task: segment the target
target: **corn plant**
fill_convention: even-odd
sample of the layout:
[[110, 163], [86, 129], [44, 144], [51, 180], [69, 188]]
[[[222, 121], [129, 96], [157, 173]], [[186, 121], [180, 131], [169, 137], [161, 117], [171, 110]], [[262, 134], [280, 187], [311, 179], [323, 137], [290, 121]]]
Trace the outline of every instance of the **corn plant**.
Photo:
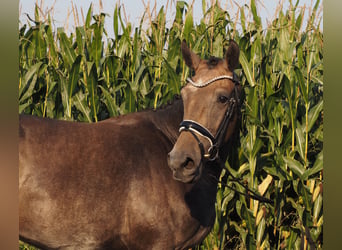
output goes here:
[[[190, 72], [180, 56], [180, 44], [184, 38], [191, 48], [204, 58], [212, 55], [222, 57], [231, 38], [237, 41], [240, 47], [240, 67], [235, 71], [240, 77], [244, 91], [242, 107], [242, 117], [238, 148], [233, 148], [226, 165], [227, 171], [222, 174], [218, 189], [216, 207], [216, 221], [212, 231], [197, 249], [321, 249], [323, 245], [323, 90], [323, 35], [320, 29], [319, 0], [312, 6], [308, 21], [304, 23], [305, 10], [290, 2], [289, 9], [279, 8], [276, 18], [265, 29], [262, 25], [255, 1], [251, 0], [250, 5], [240, 7], [239, 16], [234, 20], [230, 17], [229, 12], [221, 8], [217, 1], [208, 8], [203, 0], [203, 17], [198, 24], [194, 23], [191, 7], [184, 1], [177, 1], [175, 16], [171, 27], [166, 27], [165, 12], [163, 6], [144, 29], [145, 14], [136, 28], [122, 19], [121, 7], [116, 6], [113, 14], [93, 14], [92, 5], [88, 10], [84, 24], [69, 35], [61, 28], [53, 30], [50, 15], [46, 21], [41, 21], [37, 6], [34, 21], [19, 28], [19, 112], [53, 118], [89, 122], [96, 122], [106, 118], [149, 108], [157, 108], [171, 100], [179, 92]], [[251, 189], [272, 200], [274, 204], [265, 204], [238, 194], [246, 191], [227, 175], [228, 171]], [[114, 36], [109, 39], [104, 24], [107, 17], [112, 15]]]

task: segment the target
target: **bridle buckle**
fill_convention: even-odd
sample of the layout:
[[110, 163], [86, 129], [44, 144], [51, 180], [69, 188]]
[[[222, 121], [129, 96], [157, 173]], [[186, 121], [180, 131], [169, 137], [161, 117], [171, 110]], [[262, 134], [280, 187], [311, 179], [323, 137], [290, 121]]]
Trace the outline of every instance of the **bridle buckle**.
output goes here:
[[218, 157], [218, 151], [219, 153], [218, 147], [217, 145], [213, 145], [208, 149], [208, 153], [206, 154], [204, 154], [204, 158], [209, 161], [215, 161]]

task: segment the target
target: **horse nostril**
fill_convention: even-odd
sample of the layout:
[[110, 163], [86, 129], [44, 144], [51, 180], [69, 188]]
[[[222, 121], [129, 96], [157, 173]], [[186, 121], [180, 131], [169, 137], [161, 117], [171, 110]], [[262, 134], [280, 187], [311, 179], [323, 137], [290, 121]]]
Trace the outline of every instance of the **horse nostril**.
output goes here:
[[193, 168], [195, 164], [193, 159], [191, 157], [187, 157], [176, 155], [171, 152], [167, 154], [167, 161], [170, 168], [175, 171], [176, 170], [183, 168], [187, 169], [191, 169]]
[[191, 158], [189, 157], [188, 156], [182, 165], [182, 167], [189, 169], [193, 168], [194, 164], [194, 160]]

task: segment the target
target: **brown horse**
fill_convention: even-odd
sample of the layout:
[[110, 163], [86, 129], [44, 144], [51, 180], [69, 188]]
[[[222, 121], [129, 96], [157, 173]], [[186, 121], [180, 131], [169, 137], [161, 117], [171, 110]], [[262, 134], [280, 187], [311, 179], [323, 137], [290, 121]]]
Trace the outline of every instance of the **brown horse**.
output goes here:
[[196, 74], [181, 91], [181, 99], [175, 100], [173, 104], [156, 111], [145, 111], [109, 119], [93, 124], [60, 121], [20, 115], [19, 132], [19, 223], [20, 239], [44, 249], [185, 249], [200, 244], [212, 228], [215, 218], [215, 203], [217, 187], [217, 179], [222, 171], [219, 162], [225, 161], [231, 137], [237, 127], [239, 87], [233, 72], [238, 63], [239, 49], [236, 43], [232, 41], [224, 59], [212, 58], [203, 61], [182, 42], [182, 55], [187, 64]]

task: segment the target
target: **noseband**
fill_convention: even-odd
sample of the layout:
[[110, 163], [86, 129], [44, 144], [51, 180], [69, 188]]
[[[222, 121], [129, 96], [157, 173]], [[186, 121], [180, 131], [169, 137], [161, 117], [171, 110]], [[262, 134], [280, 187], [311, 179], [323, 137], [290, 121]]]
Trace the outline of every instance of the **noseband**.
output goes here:
[[[233, 76], [223, 75], [213, 78], [203, 83], [194, 83], [189, 77], [187, 80], [190, 84], [198, 88], [204, 87], [218, 80], [227, 79], [233, 81], [235, 85], [234, 89], [235, 93], [235, 96], [230, 98], [227, 109], [215, 136], [206, 128], [202, 125], [195, 121], [189, 120], [184, 120], [181, 122], [179, 132], [186, 131], [191, 133], [197, 141], [200, 148], [202, 160], [207, 160], [212, 161], [216, 160], [219, 156], [218, 155], [219, 149], [222, 145], [224, 140], [229, 123], [235, 108], [235, 106], [239, 104], [239, 99], [236, 86], [240, 84], [237, 76], [234, 72]], [[209, 141], [210, 147], [207, 153], [205, 153], [204, 147], [198, 136], [203, 137]]]

